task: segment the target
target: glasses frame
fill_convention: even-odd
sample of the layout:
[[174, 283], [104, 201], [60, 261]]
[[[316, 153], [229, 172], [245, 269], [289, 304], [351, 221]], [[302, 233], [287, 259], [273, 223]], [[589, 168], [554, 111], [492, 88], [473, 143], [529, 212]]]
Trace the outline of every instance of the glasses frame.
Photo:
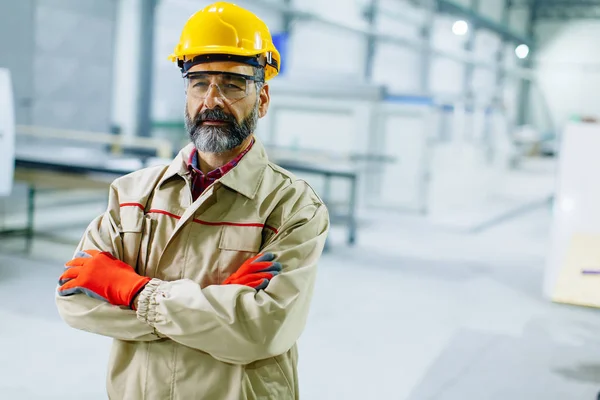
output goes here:
[[[242, 78], [246, 80], [246, 92], [244, 96], [240, 98], [236, 98], [232, 99], [224, 95], [221, 89], [217, 84], [211, 83], [210, 87], [215, 85], [221, 97], [230, 101], [237, 101], [243, 99], [249, 95], [249, 89], [248, 81], [255, 82], [264, 82], [264, 80], [254, 75], [248, 75], [239, 73], [219, 71], [192, 71], [190, 72], [186, 72], [182, 74], [183, 80], [209, 75], [227, 75]], [[206, 94], [205, 96], [200, 98], [207, 98]], [[186, 93], [187, 91], [187, 82], [186, 84]]]

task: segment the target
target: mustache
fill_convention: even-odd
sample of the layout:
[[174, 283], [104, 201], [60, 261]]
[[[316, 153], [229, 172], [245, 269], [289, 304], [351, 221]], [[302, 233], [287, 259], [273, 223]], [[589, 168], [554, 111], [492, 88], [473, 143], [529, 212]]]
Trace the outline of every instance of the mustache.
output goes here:
[[194, 119], [194, 126], [198, 127], [201, 126], [204, 121], [223, 121], [229, 123], [233, 123], [237, 122], [233, 116], [224, 112], [221, 108], [216, 108], [214, 109], [208, 109], [198, 113]]

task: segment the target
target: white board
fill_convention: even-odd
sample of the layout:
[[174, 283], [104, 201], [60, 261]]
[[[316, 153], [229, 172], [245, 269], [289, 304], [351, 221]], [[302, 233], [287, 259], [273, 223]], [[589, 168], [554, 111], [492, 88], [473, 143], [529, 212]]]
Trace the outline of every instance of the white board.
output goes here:
[[400, 103], [388, 103], [378, 107], [379, 113], [375, 116], [383, 137], [376, 152], [380, 154], [384, 154], [396, 158], [395, 162], [388, 164], [376, 165], [377, 171], [381, 172], [381, 179], [378, 183], [378, 203], [385, 207], [405, 209], [420, 212], [425, 209], [427, 200], [427, 176], [429, 172], [429, 149], [428, 142], [431, 138], [434, 114], [431, 106]]
[[14, 166], [15, 126], [13, 95], [10, 72], [6, 69], [0, 68], [0, 196], [7, 196], [11, 193], [13, 184]]
[[600, 125], [572, 123], [566, 126], [561, 143], [558, 176], [553, 214], [552, 234], [545, 274], [544, 293], [555, 302], [595, 307], [600, 307], [600, 273], [584, 274], [583, 270], [596, 270], [600, 272]]

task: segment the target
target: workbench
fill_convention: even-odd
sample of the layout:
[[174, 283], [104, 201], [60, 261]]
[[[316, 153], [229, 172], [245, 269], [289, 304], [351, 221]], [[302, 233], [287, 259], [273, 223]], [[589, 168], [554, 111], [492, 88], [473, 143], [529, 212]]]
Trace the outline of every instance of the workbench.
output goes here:
[[[78, 149], [58, 147], [54, 148], [35, 149], [31, 147], [24, 147], [16, 149], [16, 166], [15, 179], [28, 185], [26, 226], [22, 228], [0, 230], [0, 237], [12, 235], [25, 235], [27, 249], [31, 249], [31, 243], [34, 236], [35, 202], [36, 191], [40, 189], [67, 189], [76, 187], [95, 188], [108, 187], [109, 183], [116, 178], [142, 168], [159, 164], [169, 164], [169, 159], [116, 156], [100, 149]], [[319, 176], [324, 179], [324, 190], [319, 194], [329, 209], [331, 224], [345, 224], [347, 228], [347, 245], [354, 245], [356, 241], [357, 224], [356, 217], [358, 172], [350, 168], [311, 162], [304, 163], [297, 159], [274, 159], [270, 157], [273, 162], [285, 169], [294, 172]], [[349, 183], [348, 204], [344, 212], [330, 206], [332, 179], [342, 179]]]

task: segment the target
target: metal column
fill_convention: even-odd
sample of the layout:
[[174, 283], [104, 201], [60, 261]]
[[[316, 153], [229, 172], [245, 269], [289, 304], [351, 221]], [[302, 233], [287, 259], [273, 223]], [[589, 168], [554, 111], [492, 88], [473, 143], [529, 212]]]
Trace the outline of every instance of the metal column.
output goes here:
[[[503, 39], [497, 53], [497, 57], [498, 69], [496, 79], [496, 92], [494, 100], [495, 105], [498, 106], [504, 105], [505, 101], [505, 97], [504, 93], [506, 81], [506, 74], [503, 68], [506, 57], [506, 48], [508, 41], [503, 38]], [[513, 6], [513, 0], [504, 0], [504, 4], [502, 18], [502, 24], [510, 27], [510, 13]]]
[[[474, 106], [475, 95], [473, 86], [474, 74], [475, 68], [473, 64], [465, 64], [464, 87], [464, 94], [466, 101], [467, 108]], [[464, 48], [470, 55], [475, 51], [475, 43], [478, 26], [475, 21], [470, 21], [471, 26], [469, 26], [468, 38]], [[478, 13], [480, 4], [480, 0], [471, 0], [471, 9], [474, 13]]]
[[[375, 59], [376, 43], [376, 38], [372, 35], [367, 35], [367, 44], [365, 62], [364, 69], [364, 73], [365, 81], [369, 82], [372, 80], [374, 60]], [[379, 0], [371, 0], [364, 13], [365, 18], [367, 21], [371, 32], [375, 31], [377, 13]]]
[[153, 72], [154, 27], [155, 21], [155, 11], [158, 0], [142, 0], [140, 6], [140, 35], [139, 39], [140, 51], [140, 56], [138, 60], [138, 79], [139, 85], [138, 89], [137, 126], [137, 136], [149, 137], [151, 133], [151, 129], [152, 121], [151, 116], [152, 94]]
[[34, 77], [34, 67], [36, 59], [35, 44], [35, 36], [37, 27], [36, 20], [36, 2], [32, 0], [22, 0], [18, 1], [0, 1], [0, 50], [0, 66], [9, 69], [13, 80], [16, 124], [33, 125], [33, 107], [35, 99]]
[[[424, 0], [424, 6], [426, 10], [426, 15], [421, 30], [421, 38], [423, 45], [420, 61], [420, 77], [419, 88], [423, 96], [430, 96], [432, 92], [431, 87], [431, 68], [433, 60], [432, 41], [432, 31], [435, 21], [437, 6], [436, 0]], [[427, 132], [428, 137], [425, 138], [426, 142], [422, 156], [422, 168], [418, 186], [419, 199], [418, 212], [423, 215], [427, 214], [428, 210], [432, 169], [431, 156], [433, 148], [433, 141], [431, 137], [431, 132]]]
[[[496, 54], [497, 69], [494, 96], [492, 100], [492, 105], [496, 113], [502, 113], [507, 119], [507, 112], [505, 98], [506, 79], [507, 75], [504, 70], [504, 66], [506, 59], [506, 50], [507, 46], [510, 42], [503, 36]], [[492, 163], [496, 157], [496, 148], [494, 145], [494, 130], [491, 126], [493, 120], [486, 116], [485, 143], [488, 163]], [[504, 0], [504, 2], [501, 19], [502, 24], [510, 28], [510, 13], [513, 6], [513, 0]]]
[[[523, 80], [520, 89], [518, 105], [518, 114], [517, 119], [518, 125], [522, 125], [526, 124], [529, 117], [530, 102], [531, 84], [531, 80]], [[528, 18], [527, 34], [529, 37], [533, 37], [535, 24], [537, 20], [538, 10], [540, 4], [539, 0], [533, 0], [530, 9], [529, 20]], [[530, 49], [530, 52], [528, 56], [522, 63], [525, 68], [532, 69], [533, 65], [532, 56], [533, 49]]]
[[[293, 13], [292, 13], [288, 11], [284, 11], [283, 14], [283, 30], [286, 34], [290, 35], [291, 33], [292, 23], [294, 19]], [[288, 8], [292, 6], [292, 0], [283, 0], [283, 4], [284, 4], [286, 8]]]
[[435, 20], [436, 10], [436, 4], [434, 0], [424, 0], [424, 6], [426, 9], [426, 15], [423, 26], [421, 28], [421, 37], [423, 45], [420, 62], [421, 66], [420, 71], [421, 71], [419, 88], [423, 95], [429, 95], [431, 91], [430, 81], [432, 58], [432, 31]]

